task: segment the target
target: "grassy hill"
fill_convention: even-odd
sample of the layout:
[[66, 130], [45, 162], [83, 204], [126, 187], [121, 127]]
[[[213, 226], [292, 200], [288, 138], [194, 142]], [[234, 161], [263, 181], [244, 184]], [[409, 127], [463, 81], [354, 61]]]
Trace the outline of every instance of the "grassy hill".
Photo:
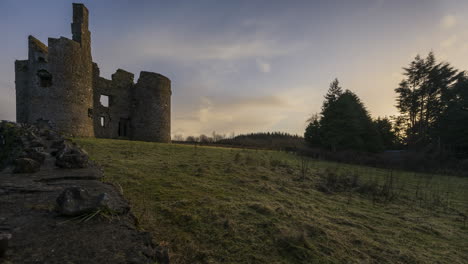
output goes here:
[[465, 263], [468, 258], [468, 178], [462, 178], [391, 171], [305, 159], [283, 152], [204, 147], [186, 145], [150, 143], [102, 139], [74, 139], [88, 151], [91, 157], [103, 166], [105, 173], [105, 180], [121, 186], [125, 197], [129, 199], [142, 228], [152, 233], [157, 242], [170, 248], [172, 263]]

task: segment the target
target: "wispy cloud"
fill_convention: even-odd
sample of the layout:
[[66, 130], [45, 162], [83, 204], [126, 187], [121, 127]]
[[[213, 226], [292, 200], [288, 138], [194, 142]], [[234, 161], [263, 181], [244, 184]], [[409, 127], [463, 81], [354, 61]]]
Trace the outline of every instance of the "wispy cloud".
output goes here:
[[[217, 131], [223, 133], [231, 133], [229, 132], [243, 133], [251, 131], [262, 131], [267, 130], [287, 117], [287, 109], [291, 108], [291, 104], [285, 99], [278, 96], [235, 97], [209, 97], [203, 96], [198, 98], [199, 106], [192, 110], [184, 110], [174, 116], [173, 134], [181, 134], [187, 137], [190, 133], [197, 134], [208, 134], [213, 131]], [[187, 116], [188, 111], [192, 113]]]
[[457, 17], [453, 15], [445, 15], [440, 22], [441, 27], [445, 29], [450, 29], [456, 26], [458, 21], [457, 22]]
[[305, 43], [290, 43], [285, 47], [282, 39], [276, 38], [265, 32], [257, 32], [246, 34], [237, 34], [230, 32], [225, 33], [225, 35], [199, 34], [175, 30], [170, 31], [162, 30], [157, 31], [144, 29], [140, 32], [136, 32], [122, 40], [118, 40], [114, 46], [112, 52], [119, 52], [127, 47], [133, 47], [129, 54], [134, 60], [139, 57], [147, 59], [166, 58], [175, 61], [225, 60], [237, 60], [249, 58], [269, 58], [277, 56], [286, 55], [299, 50], [305, 46]]
[[180, 60], [233, 60], [256, 57], [270, 57], [287, 54], [290, 51], [281, 49], [279, 45], [272, 40], [258, 39], [230, 42], [218, 42], [218, 43], [207, 41], [208, 42], [203, 41], [196, 43], [189, 43], [181, 41], [175, 39], [167, 38], [164, 42], [147, 40], [142, 39], [139, 44], [139, 49], [145, 56], [156, 57], [165, 57]]
[[448, 38], [442, 41], [440, 45], [441, 45], [441, 47], [445, 48], [449, 48], [453, 47], [456, 43], [458, 39], [458, 36], [457, 35], [453, 35]]

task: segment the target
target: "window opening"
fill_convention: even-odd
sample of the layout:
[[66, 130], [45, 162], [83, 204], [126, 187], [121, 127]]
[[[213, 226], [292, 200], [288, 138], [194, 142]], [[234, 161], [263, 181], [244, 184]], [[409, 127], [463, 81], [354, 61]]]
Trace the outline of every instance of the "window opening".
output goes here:
[[37, 73], [37, 74], [39, 78], [39, 85], [42, 87], [48, 87], [52, 86], [52, 76], [48, 71], [44, 70], [39, 70]]
[[101, 127], [104, 127], [105, 125], [105, 117], [101, 116], [100, 119], [100, 123]]
[[105, 107], [109, 107], [109, 96], [104, 95], [100, 95], [100, 101], [101, 105]]

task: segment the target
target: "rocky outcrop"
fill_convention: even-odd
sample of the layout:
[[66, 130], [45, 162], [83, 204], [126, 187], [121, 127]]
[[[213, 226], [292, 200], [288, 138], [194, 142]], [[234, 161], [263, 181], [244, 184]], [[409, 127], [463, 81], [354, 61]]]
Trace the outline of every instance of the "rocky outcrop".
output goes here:
[[87, 153], [76, 144], [63, 138], [60, 134], [51, 129], [51, 127], [46, 126], [42, 119], [39, 126], [36, 126], [24, 124], [20, 125], [8, 122], [8, 126], [16, 128], [11, 130], [15, 130], [19, 139], [18, 149], [19, 148], [23, 149], [19, 153], [13, 164], [15, 166], [14, 173], [33, 173], [38, 171], [48, 156], [55, 156], [55, 165], [59, 168], [71, 169], [74, 168], [86, 168], [88, 165], [89, 158]]
[[55, 165], [60, 168], [69, 168], [67, 169], [76, 168], [86, 168], [88, 165], [88, 159], [89, 161], [88, 155], [85, 151], [75, 144], [68, 142], [64, 141], [62, 144], [58, 146], [58, 151], [56, 154], [56, 160]]
[[[85, 151], [47, 127], [24, 126], [16, 125], [21, 131], [20, 157], [0, 173], [0, 263], [65, 263], [137, 263], [168, 263], [168, 254], [165, 250], [154, 246], [151, 236], [147, 233], [138, 231], [135, 218], [131, 212], [129, 204], [113, 185], [102, 182], [103, 173], [99, 166], [90, 161]], [[22, 174], [12, 173], [18, 171], [22, 165]], [[32, 170], [28, 166], [37, 168]]]

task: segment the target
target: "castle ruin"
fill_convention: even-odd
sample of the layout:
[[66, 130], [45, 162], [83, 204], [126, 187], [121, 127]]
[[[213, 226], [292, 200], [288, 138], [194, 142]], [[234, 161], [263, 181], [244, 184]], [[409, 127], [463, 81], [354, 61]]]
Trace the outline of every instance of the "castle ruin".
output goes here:
[[47, 46], [32, 36], [28, 38], [29, 44], [28, 59], [15, 61], [16, 102], [17, 116], [17, 123], [35, 123], [40, 120], [47, 121], [57, 130], [65, 135], [81, 137], [120, 138], [145, 141], [170, 142], [170, 122], [171, 83], [169, 79], [161, 74], [143, 71], [135, 84], [133, 74], [120, 69], [113, 74], [111, 80], [100, 77], [100, 72], [97, 64], [93, 62], [91, 52], [91, 34], [88, 28], [89, 11], [83, 4], [73, 4], [72, 40], [64, 37], [56, 38], [49, 38]]

